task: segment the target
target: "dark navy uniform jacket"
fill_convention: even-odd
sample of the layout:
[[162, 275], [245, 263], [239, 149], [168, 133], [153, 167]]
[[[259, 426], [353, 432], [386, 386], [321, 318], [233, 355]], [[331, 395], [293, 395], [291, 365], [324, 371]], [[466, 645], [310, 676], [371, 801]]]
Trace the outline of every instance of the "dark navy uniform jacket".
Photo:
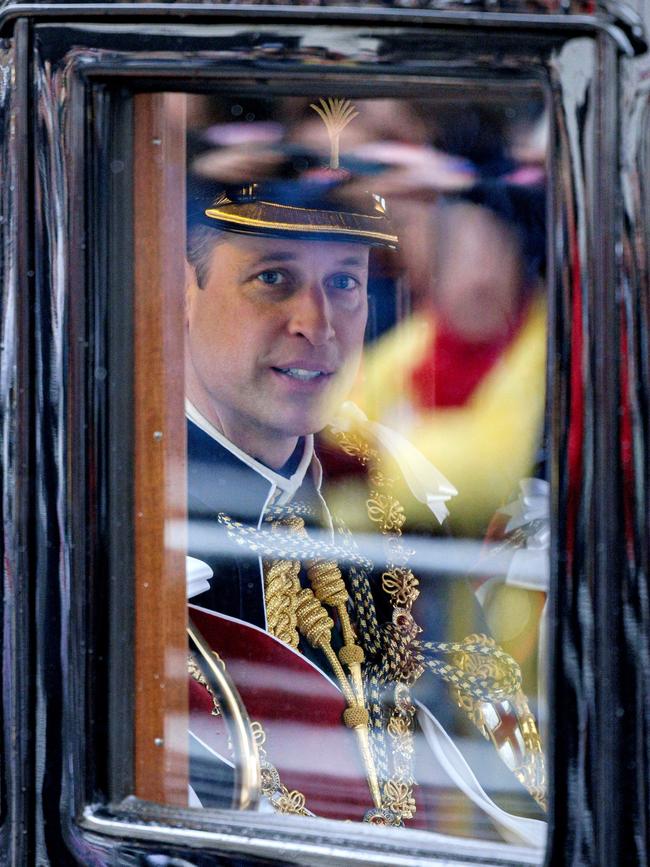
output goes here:
[[238, 546], [228, 537], [225, 527], [217, 522], [220, 512], [248, 526], [260, 528], [265, 511], [270, 503], [282, 499], [284, 482], [289, 489], [299, 489], [299, 500], [315, 506], [316, 511], [325, 512], [324, 503], [318, 495], [311, 471], [313, 441], [311, 437], [299, 444], [296, 453], [277, 474], [214, 438], [188, 419], [188, 554], [208, 564], [213, 572], [209, 590], [191, 599], [192, 603], [245, 621], [262, 628], [266, 627], [262, 565], [259, 557], [244, 545]]

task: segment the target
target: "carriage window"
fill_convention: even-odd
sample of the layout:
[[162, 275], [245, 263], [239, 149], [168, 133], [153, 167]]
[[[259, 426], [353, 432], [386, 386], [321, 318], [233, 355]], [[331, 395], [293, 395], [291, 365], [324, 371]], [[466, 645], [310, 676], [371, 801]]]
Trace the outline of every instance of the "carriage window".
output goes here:
[[465, 93], [456, 86], [372, 99], [345, 93], [272, 97], [260, 92], [141, 95], [134, 100], [137, 680], [135, 727], [135, 795], [199, 809], [232, 809], [331, 819], [426, 830], [542, 849], [546, 838], [545, 632], [549, 537], [546, 461], [546, 119], [542, 94], [534, 87]]

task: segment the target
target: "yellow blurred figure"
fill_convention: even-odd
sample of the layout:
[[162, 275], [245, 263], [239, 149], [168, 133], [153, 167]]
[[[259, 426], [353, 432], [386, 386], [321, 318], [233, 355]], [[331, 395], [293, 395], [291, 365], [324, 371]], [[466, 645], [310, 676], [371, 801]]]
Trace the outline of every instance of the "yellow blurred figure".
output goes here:
[[544, 416], [547, 318], [545, 300], [539, 292], [522, 298], [523, 266], [516, 236], [504, 222], [487, 209], [467, 202], [446, 206], [440, 223], [430, 301], [368, 348], [355, 399], [369, 417], [397, 429], [447, 477], [459, 492], [451, 507], [450, 524], [456, 533], [482, 536], [494, 512], [511, 498], [519, 480], [531, 473], [541, 437]]

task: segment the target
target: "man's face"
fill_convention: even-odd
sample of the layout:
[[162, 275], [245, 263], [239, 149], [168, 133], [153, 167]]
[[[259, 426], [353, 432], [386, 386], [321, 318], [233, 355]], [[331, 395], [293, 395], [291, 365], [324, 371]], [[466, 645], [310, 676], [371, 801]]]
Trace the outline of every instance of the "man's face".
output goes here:
[[199, 289], [191, 268], [186, 291], [187, 329], [187, 391], [191, 401], [237, 445], [247, 451], [265, 454], [260, 444], [289, 444], [297, 437], [322, 430], [351, 387], [360, 359], [367, 314], [368, 247], [348, 242], [285, 240], [223, 233], [212, 250], [209, 271], [203, 287]]

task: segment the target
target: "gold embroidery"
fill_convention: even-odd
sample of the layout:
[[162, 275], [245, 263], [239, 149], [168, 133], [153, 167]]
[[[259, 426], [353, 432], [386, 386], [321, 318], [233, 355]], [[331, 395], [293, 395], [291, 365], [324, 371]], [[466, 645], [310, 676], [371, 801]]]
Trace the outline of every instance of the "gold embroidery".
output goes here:
[[410, 608], [419, 595], [419, 582], [410, 569], [398, 567], [387, 572], [384, 572], [382, 576], [382, 587], [387, 594], [391, 597], [395, 605], [406, 608]]
[[390, 780], [385, 784], [384, 791], [384, 803], [386, 808], [406, 819], [412, 818], [416, 811], [416, 806], [415, 801], [412, 795], [412, 787], [404, 782], [397, 782], [394, 780]]
[[403, 507], [394, 497], [376, 492], [375, 491], [367, 503], [368, 514], [371, 520], [379, 525], [381, 533], [396, 533], [400, 531], [406, 519]]

